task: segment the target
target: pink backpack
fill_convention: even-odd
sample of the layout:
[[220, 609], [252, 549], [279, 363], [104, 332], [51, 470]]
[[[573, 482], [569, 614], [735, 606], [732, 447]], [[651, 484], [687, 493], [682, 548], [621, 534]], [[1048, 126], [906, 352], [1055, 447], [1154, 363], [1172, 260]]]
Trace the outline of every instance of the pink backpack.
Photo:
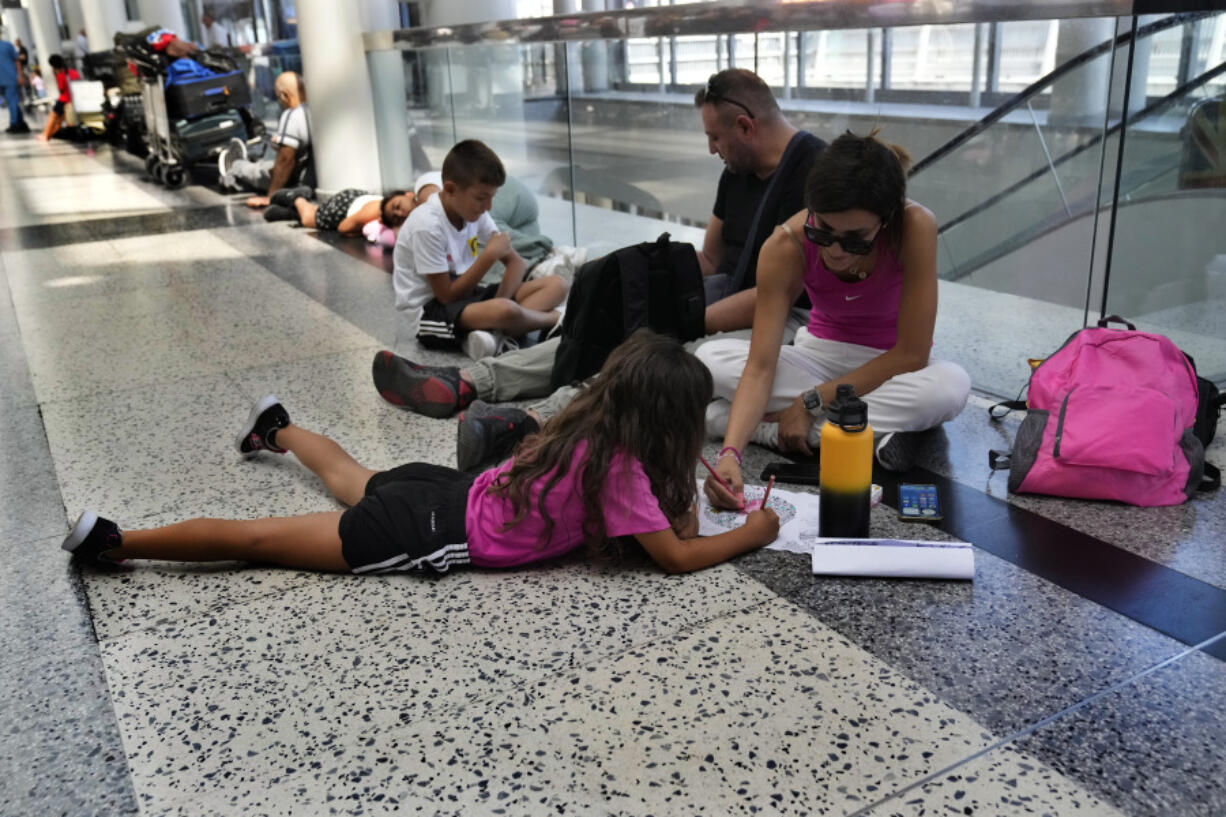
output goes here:
[[988, 460], [993, 470], [1010, 468], [1008, 491], [1093, 499], [1114, 500], [1140, 506], [1176, 505], [1188, 500], [1199, 490], [1212, 490], [1216, 477], [1204, 482], [1205, 472], [1216, 475], [1218, 470], [1204, 463], [1204, 442], [1194, 433], [1199, 408], [1197, 375], [1191, 361], [1170, 339], [1154, 333], [1105, 327], [1114, 317], [1099, 321], [1099, 326], [1075, 332], [1066, 343], [1031, 373], [1027, 403], [1000, 403], [989, 412], [998, 421], [997, 407], [1029, 409], [1016, 435], [1012, 453], [990, 451]]

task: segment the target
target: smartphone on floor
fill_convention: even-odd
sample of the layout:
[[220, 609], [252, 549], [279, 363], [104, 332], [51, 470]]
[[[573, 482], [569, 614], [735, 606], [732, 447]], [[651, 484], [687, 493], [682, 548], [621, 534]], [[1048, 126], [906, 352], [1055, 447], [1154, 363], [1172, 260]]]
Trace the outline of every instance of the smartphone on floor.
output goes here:
[[898, 517], [904, 521], [915, 521], [928, 522], [939, 521], [943, 519], [941, 506], [936, 486], [928, 484], [900, 484], [899, 489], [899, 496]]
[[820, 471], [818, 463], [775, 462], [766, 465], [759, 478], [765, 483], [773, 476], [778, 483], [807, 485], [820, 485]]

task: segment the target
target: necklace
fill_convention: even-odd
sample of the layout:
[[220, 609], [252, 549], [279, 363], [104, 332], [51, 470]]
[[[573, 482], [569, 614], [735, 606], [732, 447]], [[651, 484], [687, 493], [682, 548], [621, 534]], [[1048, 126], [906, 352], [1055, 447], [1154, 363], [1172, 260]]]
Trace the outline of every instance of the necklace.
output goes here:
[[868, 277], [869, 272], [860, 268], [863, 259], [856, 261], [849, 269], [836, 273], [831, 272], [838, 278], [846, 280], [852, 278], [862, 281]]

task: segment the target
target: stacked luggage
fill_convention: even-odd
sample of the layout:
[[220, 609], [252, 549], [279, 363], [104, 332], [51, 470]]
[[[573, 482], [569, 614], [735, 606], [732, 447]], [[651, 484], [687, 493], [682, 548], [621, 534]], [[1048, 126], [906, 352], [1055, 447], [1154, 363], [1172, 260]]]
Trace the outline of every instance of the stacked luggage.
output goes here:
[[218, 155], [233, 138], [248, 139], [250, 118], [245, 109], [250, 104], [250, 94], [245, 78], [235, 59], [220, 49], [203, 50], [163, 29], [152, 28], [133, 34], [116, 33], [115, 49], [135, 67], [139, 83], [147, 146], [146, 168], [151, 176], [173, 190], [190, 181], [193, 170], [203, 167], [215, 167]]

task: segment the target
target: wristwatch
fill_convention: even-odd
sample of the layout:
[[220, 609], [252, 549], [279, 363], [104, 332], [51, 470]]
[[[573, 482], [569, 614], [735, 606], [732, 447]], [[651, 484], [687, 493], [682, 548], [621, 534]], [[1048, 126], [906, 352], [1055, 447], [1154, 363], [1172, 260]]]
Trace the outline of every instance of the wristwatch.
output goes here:
[[803, 404], [806, 410], [815, 417], [821, 416], [823, 409], [823, 403], [818, 389], [815, 387], [808, 390], [801, 395]]

